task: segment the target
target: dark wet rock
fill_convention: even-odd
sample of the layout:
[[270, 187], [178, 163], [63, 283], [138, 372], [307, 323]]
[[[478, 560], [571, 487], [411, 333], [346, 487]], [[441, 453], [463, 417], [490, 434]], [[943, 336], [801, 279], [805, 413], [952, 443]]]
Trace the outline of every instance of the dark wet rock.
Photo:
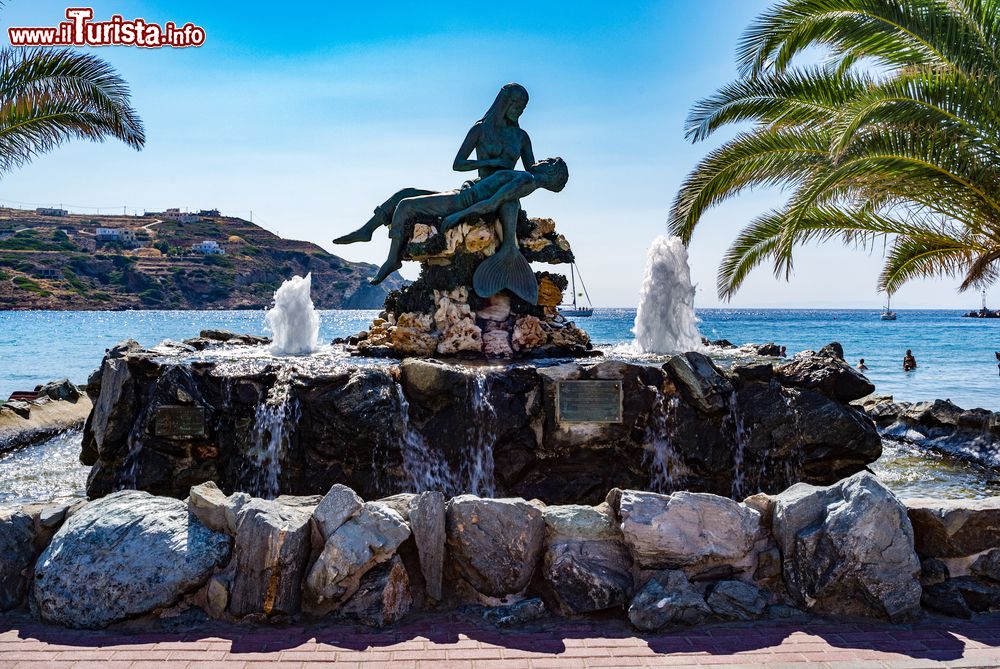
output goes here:
[[680, 355], [674, 356], [663, 366], [684, 396], [700, 411], [707, 414], [720, 413], [728, 406], [728, 399], [733, 391], [732, 384], [716, 365], [706, 355], [696, 352], [690, 352]]
[[576, 505], [548, 506], [542, 510], [546, 526], [546, 547], [543, 559], [543, 575], [547, 584], [551, 587], [560, 611], [567, 615], [582, 614], [622, 606], [628, 602], [633, 590], [632, 561], [613, 513], [607, 503], [596, 507]]
[[[792, 598], [812, 611], [825, 614], [885, 618], [895, 621], [911, 618], [919, 611], [921, 592], [919, 581], [920, 563], [913, 546], [913, 530], [903, 505], [870, 473], [860, 473], [835, 485], [823, 488], [800, 483], [776, 496], [772, 532], [783, 555], [785, 581]], [[858, 592], [866, 592], [866, 597], [857, 597]]]
[[859, 404], [875, 422], [884, 437], [934, 451], [945, 453], [957, 458], [989, 467], [1000, 467], [1000, 413], [981, 409], [965, 410], [948, 400], [936, 400], [932, 402], [894, 402], [891, 397], [874, 397]]
[[545, 529], [542, 513], [538, 508], [521, 499], [485, 499], [470, 495], [460, 495], [447, 502], [447, 543], [450, 555], [459, 574], [478, 592], [488, 596], [497, 597], [520, 593], [528, 586], [542, 553]]
[[32, 567], [37, 554], [33, 547], [35, 535], [32, 518], [18, 509], [0, 510], [0, 611], [6, 611], [20, 606], [24, 599], [31, 581]]
[[[872, 422], [855, 408], [814, 391], [784, 385], [763, 365], [724, 373], [700, 353], [674, 357], [664, 369], [615, 361], [544, 366], [514, 365], [502, 368], [482, 368], [414, 359], [398, 364], [343, 364], [327, 370], [288, 374], [288, 420], [276, 474], [277, 494], [301, 496], [325, 494], [338, 483], [369, 500], [406, 500], [395, 496], [413, 488], [420, 475], [407, 468], [430, 458], [448, 493], [492, 490], [495, 496], [542, 500], [548, 503], [600, 503], [609, 488], [649, 489], [657, 474], [650, 453], [668, 443], [674, 459], [672, 487], [729, 496], [760, 490], [774, 493], [799, 480], [824, 485], [861, 470], [881, 453], [881, 442]], [[260, 491], [259, 468], [252, 453], [260, 434], [256, 410], [279, 381], [276, 366], [257, 366], [238, 376], [219, 374], [215, 363], [180, 361], [179, 354], [155, 355], [133, 343], [117, 347], [106, 358], [92, 388], [98, 401], [85, 429], [82, 458], [92, 466], [87, 495], [96, 498], [124, 485], [184, 499], [190, 487], [211, 480], [225, 491]], [[570, 423], [558, 420], [557, 391], [562, 380], [617, 380], [622, 386], [622, 422], [600, 424]], [[469, 456], [484, 443], [492, 450], [493, 480], [471, 483]], [[162, 419], [171, 413], [193, 415], [192, 434], [180, 434]]]
[[58, 380], [52, 381], [45, 384], [36, 386], [34, 391], [55, 401], [76, 401], [81, 395], [80, 389], [66, 378]]
[[655, 573], [632, 600], [628, 609], [628, 617], [633, 626], [642, 631], [656, 631], [670, 624], [693, 625], [704, 622], [713, 612], [700, 593], [691, 586], [683, 571], [677, 570], [670, 570]]
[[390, 560], [371, 569], [360, 579], [357, 591], [344, 605], [340, 611], [344, 616], [356, 619], [363, 624], [379, 628], [399, 621], [405, 617], [412, 605], [408, 574], [399, 556], [393, 556]]
[[740, 380], [747, 382], [768, 382], [773, 376], [773, 365], [769, 363], [759, 363], [761, 364], [742, 365], [734, 366], [733, 371]]
[[927, 586], [922, 590], [921, 603], [925, 608], [956, 618], [969, 619], [973, 616], [973, 611], [966, 602], [965, 598], [957, 585], [949, 581]]
[[408, 511], [408, 518], [418, 551], [421, 572], [424, 578], [427, 595], [436, 600], [442, 599], [442, 582], [445, 558], [446, 528], [446, 502], [443, 494], [436, 491], [429, 491], [416, 495]]
[[781, 357], [781, 346], [773, 342], [769, 342], [761, 345], [757, 345], [753, 347], [754, 353], [759, 356], [770, 357]]
[[184, 502], [136, 491], [122, 491], [86, 505], [66, 521], [36, 563], [33, 599], [40, 616], [47, 621], [78, 628], [99, 628], [174, 604], [185, 594], [195, 590], [206, 582], [216, 567], [225, 563], [230, 553], [230, 537], [209, 530], [190, 514]]
[[198, 337], [185, 340], [184, 344], [189, 346], [196, 350], [201, 350], [222, 344], [239, 345], [262, 345], [270, 343], [270, 338], [244, 333], [236, 333], [222, 329], [206, 329], [201, 331]]
[[482, 615], [484, 620], [498, 627], [514, 627], [524, 625], [544, 617], [546, 613], [544, 602], [539, 598], [529, 598], [509, 605], [490, 607], [483, 610]]
[[301, 583], [310, 551], [310, 513], [306, 510], [281, 504], [272, 500], [253, 499], [241, 508], [237, 515], [237, 529], [234, 555], [235, 571], [229, 609], [230, 613], [237, 618], [251, 617], [255, 618], [292, 615], [299, 611], [301, 600]]
[[975, 562], [971, 565], [970, 570], [972, 574], [1000, 583], [1000, 546], [978, 557]]
[[330, 610], [350, 598], [359, 588], [362, 577], [375, 566], [389, 560], [400, 546], [410, 535], [409, 527], [402, 517], [390, 508], [370, 502], [337, 528], [326, 540], [321, 553], [309, 572], [305, 582], [305, 593], [309, 601], [309, 609], [318, 613]]
[[831, 342], [820, 349], [817, 353], [818, 356], [828, 357], [838, 359], [843, 361], [845, 359], [842, 345], [838, 342]]
[[723, 580], [713, 586], [706, 600], [715, 615], [727, 620], [751, 620], [761, 617], [767, 608], [768, 598], [766, 594], [754, 585], [740, 581], [732, 580]]
[[812, 356], [798, 357], [776, 368], [775, 373], [776, 377], [782, 384], [819, 392], [827, 397], [840, 402], [850, 402], [874, 393], [875, 387], [866, 377], [846, 363], [842, 358], [832, 354], [825, 355], [821, 353]]
[[620, 519], [624, 541], [638, 566], [643, 569], [667, 569], [683, 567], [710, 567], [727, 564], [738, 570], [746, 567], [752, 550], [761, 530], [761, 517], [758, 511], [728, 498], [701, 493], [680, 492], [669, 495], [626, 490], [612, 504]]
[[916, 550], [922, 557], [954, 558], [972, 555], [1000, 546], [1000, 496], [976, 500], [909, 499], [904, 501], [914, 532]]
[[134, 425], [137, 413], [137, 389], [132, 366], [143, 358], [141, 346], [133, 340], [128, 340], [111, 348], [101, 364], [99, 379], [96, 383], [88, 383], [88, 394], [92, 386], [100, 392], [94, 399], [94, 406], [87, 428], [88, 434], [92, 436], [97, 454], [108, 459], [120, 454], [125, 445], [125, 440]]

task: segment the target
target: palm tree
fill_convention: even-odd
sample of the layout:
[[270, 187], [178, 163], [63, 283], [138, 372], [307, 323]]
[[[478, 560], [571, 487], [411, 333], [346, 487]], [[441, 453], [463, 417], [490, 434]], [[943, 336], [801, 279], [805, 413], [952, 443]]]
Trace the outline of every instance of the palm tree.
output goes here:
[[[705, 156], [683, 183], [670, 213], [669, 228], [687, 243], [706, 209], [749, 188], [778, 186], [791, 192], [786, 204], [755, 219], [741, 231], [725, 255], [718, 272], [718, 293], [729, 300], [753, 268], [772, 260], [776, 276], [788, 278], [793, 268], [793, 248], [808, 242], [832, 240], [869, 247], [880, 241], [889, 244], [878, 287], [890, 294], [911, 278], [940, 275], [961, 277], [960, 290], [992, 283], [1000, 274], [1000, 0], [782, 0], [752, 23], [737, 48], [740, 77], [693, 107], [686, 124], [686, 137], [699, 142], [730, 123], [749, 122], [753, 125]], [[823, 63], [805, 66], [792, 63], [803, 50], [818, 47], [826, 54]]]
[[0, 175], [26, 163], [37, 155], [48, 151], [73, 138], [101, 141], [107, 138], [116, 138], [138, 150], [144, 145], [145, 135], [141, 120], [130, 104], [128, 85], [109, 64], [97, 57], [69, 49], [24, 49], [8, 47], [0, 50]]

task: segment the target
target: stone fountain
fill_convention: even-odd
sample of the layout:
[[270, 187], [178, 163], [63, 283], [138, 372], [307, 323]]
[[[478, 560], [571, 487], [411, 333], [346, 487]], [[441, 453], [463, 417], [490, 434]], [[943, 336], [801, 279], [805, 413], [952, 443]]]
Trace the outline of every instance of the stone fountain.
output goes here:
[[520, 202], [538, 188], [561, 191], [569, 173], [561, 158], [536, 161], [518, 121], [528, 93], [515, 83], [504, 87], [487, 114], [474, 126], [455, 159], [456, 170], [478, 170], [478, 177], [449, 192], [406, 188], [387, 199], [363, 227], [336, 240], [337, 244], [369, 240], [385, 224], [393, 246], [373, 282], [381, 281], [408, 259], [421, 262], [420, 278], [387, 298], [384, 310], [367, 331], [330, 346], [317, 345], [319, 319], [310, 300], [310, 277], [291, 279], [279, 288], [266, 319], [274, 339], [268, 344], [210, 332], [182, 343], [167, 342], [148, 351], [129, 341], [112, 349], [87, 387], [96, 405], [85, 430], [83, 461], [93, 466], [87, 492], [95, 498], [125, 487], [184, 498], [190, 486], [213, 480], [226, 492], [243, 491], [259, 496], [324, 494], [335, 483], [347, 485], [367, 498], [424, 490], [537, 498], [549, 503], [596, 502], [611, 488], [706, 491], [737, 498], [757, 491], [777, 491], [796, 481], [831, 483], [862, 469], [881, 455], [880, 439], [870, 419], [848, 404], [874, 390], [834, 349], [775, 367], [769, 362], [723, 370], [704, 354], [697, 328], [686, 251], [678, 241], [660, 238], [651, 246], [636, 323], [637, 358], [596, 362], [588, 334], [557, 311], [567, 282], [562, 274], [532, 271], [530, 262], [572, 263], [570, 245], [551, 219], [527, 217]]
[[81, 458], [91, 468], [86, 505], [18, 511], [0, 521], [0, 609], [30, 604], [47, 621], [77, 627], [100, 627], [135, 618], [195, 609], [217, 619], [258, 622], [337, 617], [379, 626], [398, 622], [412, 607], [434, 610], [476, 607], [494, 624], [516, 624], [550, 611], [569, 616], [619, 610], [639, 629], [786, 614], [789, 606], [816, 613], [907, 620], [919, 615], [923, 586], [926, 606], [964, 617], [1000, 604], [1000, 497], [953, 509], [925, 501], [905, 507], [865, 468], [882, 453], [874, 421], [851, 403], [872, 393], [873, 384], [846, 363], [837, 343], [787, 360], [766, 357], [723, 368], [700, 342], [684, 247], [661, 237], [651, 247], [635, 326], [636, 348], [598, 360], [586, 333], [557, 312], [566, 280], [553, 272], [533, 272], [528, 261], [570, 262], [573, 251], [550, 219], [527, 218], [519, 202], [537, 188], [560, 191], [569, 175], [561, 159], [536, 161], [517, 122], [528, 96], [522, 87], [509, 84], [465, 139], [454, 168], [479, 171], [479, 178], [451, 192], [404, 189], [379, 206], [370, 222], [337, 242], [363, 241], [387, 224], [393, 249], [373, 281], [382, 280], [408, 258], [422, 263], [419, 280], [388, 298], [384, 310], [367, 331], [330, 346], [318, 343], [319, 317], [310, 300], [310, 277], [295, 277], [279, 288], [266, 318], [272, 339], [215, 331], [146, 349], [130, 340], [111, 348], [86, 386], [94, 405], [85, 425]]

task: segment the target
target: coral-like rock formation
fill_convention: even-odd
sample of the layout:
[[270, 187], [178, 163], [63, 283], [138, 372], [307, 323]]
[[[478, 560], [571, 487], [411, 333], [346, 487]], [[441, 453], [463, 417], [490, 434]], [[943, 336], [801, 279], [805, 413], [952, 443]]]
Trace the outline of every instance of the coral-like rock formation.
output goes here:
[[[568, 283], [565, 276], [548, 272], [537, 272], [538, 298], [536, 305], [529, 303], [506, 290], [487, 298], [480, 297], [472, 289], [473, 275], [479, 263], [496, 252], [502, 240], [500, 225], [478, 219], [454, 226], [443, 235], [437, 231], [437, 221], [417, 220], [411, 222], [405, 258], [422, 262], [421, 276], [412, 284], [389, 295], [383, 312], [367, 330], [347, 340], [358, 355], [404, 357], [437, 355], [500, 359], [520, 357], [549, 357], [594, 355], [588, 334], [557, 313]], [[521, 254], [530, 261], [554, 264], [573, 262], [573, 255], [565, 238], [557, 233], [552, 219], [528, 219], [522, 211], [517, 231]]]

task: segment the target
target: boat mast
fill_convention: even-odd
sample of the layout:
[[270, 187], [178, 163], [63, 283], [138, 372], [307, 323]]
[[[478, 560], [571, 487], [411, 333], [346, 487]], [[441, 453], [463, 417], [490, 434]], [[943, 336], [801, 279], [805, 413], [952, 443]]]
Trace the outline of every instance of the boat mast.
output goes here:
[[577, 303], [575, 284], [575, 263], [571, 263], [571, 277], [572, 297], [573, 295], [572, 303], [574, 311], [577, 307]]

